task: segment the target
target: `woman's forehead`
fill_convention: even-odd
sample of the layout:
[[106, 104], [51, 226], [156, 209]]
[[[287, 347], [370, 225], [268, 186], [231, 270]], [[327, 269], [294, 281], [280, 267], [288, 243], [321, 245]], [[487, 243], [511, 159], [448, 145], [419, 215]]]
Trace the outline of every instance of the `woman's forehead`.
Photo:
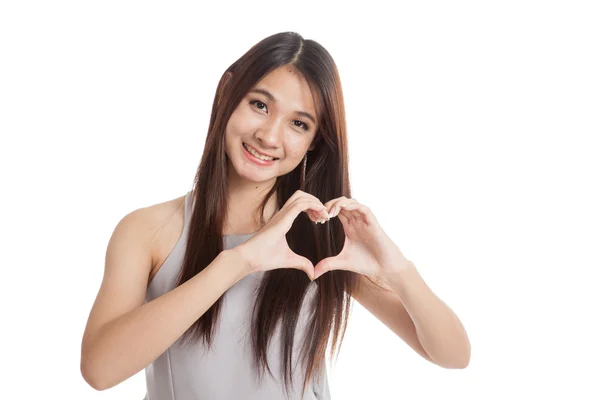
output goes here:
[[289, 67], [281, 67], [272, 71], [254, 86], [248, 93], [257, 93], [267, 97], [269, 101], [284, 111], [306, 113], [316, 118], [316, 111], [312, 93], [310, 87], [304, 78], [300, 76], [297, 72]]

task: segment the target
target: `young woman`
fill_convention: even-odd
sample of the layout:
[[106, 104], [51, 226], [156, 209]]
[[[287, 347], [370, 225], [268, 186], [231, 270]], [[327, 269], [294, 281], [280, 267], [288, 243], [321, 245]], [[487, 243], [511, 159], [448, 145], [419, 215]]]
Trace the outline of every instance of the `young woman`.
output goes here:
[[86, 381], [97, 390], [109, 389], [145, 368], [148, 400], [237, 399], [330, 399], [325, 363], [328, 346], [332, 357], [342, 342], [352, 299], [356, 299], [424, 358], [445, 368], [465, 368], [470, 358], [470, 343], [458, 317], [426, 286], [413, 265], [381, 228], [371, 210], [351, 197], [343, 95], [338, 73], [331, 55], [318, 43], [286, 31], [263, 39], [227, 69], [220, 80], [215, 97], [205, 147], [192, 189], [182, 197], [131, 212], [118, 223], [108, 244], [104, 277], [82, 339], [81, 372]]

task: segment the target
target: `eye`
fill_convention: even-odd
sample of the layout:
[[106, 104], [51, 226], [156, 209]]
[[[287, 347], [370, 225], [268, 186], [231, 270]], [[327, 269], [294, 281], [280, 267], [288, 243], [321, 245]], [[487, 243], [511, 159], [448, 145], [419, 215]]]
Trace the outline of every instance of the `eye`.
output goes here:
[[310, 130], [309, 129], [308, 124], [300, 120], [296, 120], [293, 122], [299, 122], [300, 124], [301, 125], [297, 125], [295, 126], [301, 127], [306, 131]]
[[[258, 104], [259, 105], [263, 105], [266, 109], [266, 104], [263, 102], [259, 100], [253, 100], [249, 102], [249, 104], [254, 105]], [[263, 109], [259, 107], [259, 109], [260, 109], [262, 110]]]
[[[257, 108], [262, 111], [263, 110], [267, 109], [267, 104], [257, 99], [253, 99], [248, 103], [256, 107]], [[293, 121], [295, 126], [301, 128], [306, 131], [310, 130], [309, 129], [308, 123], [305, 122], [301, 120], [295, 120]], [[299, 122], [300, 123], [299, 125], [295, 124]], [[261, 107], [264, 106], [264, 108]]]

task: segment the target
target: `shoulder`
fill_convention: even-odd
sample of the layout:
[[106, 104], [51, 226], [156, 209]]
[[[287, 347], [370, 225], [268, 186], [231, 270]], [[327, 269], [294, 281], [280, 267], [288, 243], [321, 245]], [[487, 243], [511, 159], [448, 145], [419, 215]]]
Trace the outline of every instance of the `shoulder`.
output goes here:
[[161, 257], [161, 250], [165, 247], [165, 242], [169, 242], [169, 238], [179, 233], [183, 227], [184, 217], [185, 195], [179, 197], [143, 207], [133, 210], [123, 217], [116, 228], [126, 232], [127, 235], [136, 235], [138, 243], [144, 243], [147, 250], [152, 260], [152, 268], [154, 269]]

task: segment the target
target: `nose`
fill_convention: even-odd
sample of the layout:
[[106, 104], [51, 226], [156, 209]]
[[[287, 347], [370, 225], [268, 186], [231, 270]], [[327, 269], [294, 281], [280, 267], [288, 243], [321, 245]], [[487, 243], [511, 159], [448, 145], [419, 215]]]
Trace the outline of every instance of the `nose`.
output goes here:
[[267, 122], [256, 132], [255, 137], [262, 143], [265, 148], [276, 148], [280, 147], [280, 144], [283, 133], [283, 123], [277, 120], [278, 119], [274, 119], [270, 122]]

